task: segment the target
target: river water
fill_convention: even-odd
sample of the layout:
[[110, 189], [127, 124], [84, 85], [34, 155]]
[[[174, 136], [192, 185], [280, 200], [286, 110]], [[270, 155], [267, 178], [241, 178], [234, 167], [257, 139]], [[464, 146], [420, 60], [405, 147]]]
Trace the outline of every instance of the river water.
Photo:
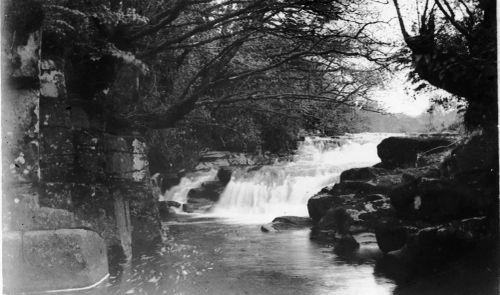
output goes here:
[[[269, 222], [275, 217], [283, 215], [307, 216], [306, 202], [308, 198], [325, 186], [334, 184], [338, 179], [340, 172], [350, 168], [372, 165], [379, 161], [376, 155], [376, 146], [387, 134], [358, 134], [333, 139], [307, 138], [299, 147], [292, 161], [280, 163], [249, 172], [244, 170], [233, 175], [214, 211], [208, 214], [180, 214], [174, 219], [162, 223], [163, 231], [162, 239], [135, 246], [132, 261], [126, 262], [113, 257], [111, 263], [111, 276], [109, 281], [88, 293], [95, 294], [306, 294], [489, 294], [497, 294], [496, 272], [486, 268], [474, 258], [473, 264], [466, 260], [449, 267], [446, 272], [439, 272], [428, 275], [426, 271], [411, 271], [405, 263], [382, 255], [370, 233], [355, 237], [362, 244], [356, 252], [339, 253], [329, 245], [310, 240], [310, 229], [284, 231], [276, 233], [262, 233], [259, 226]], [[214, 170], [188, 176], [169, 192], [166, 198], [185, 202], [187, 192], [205, 181], [215, 179]]]

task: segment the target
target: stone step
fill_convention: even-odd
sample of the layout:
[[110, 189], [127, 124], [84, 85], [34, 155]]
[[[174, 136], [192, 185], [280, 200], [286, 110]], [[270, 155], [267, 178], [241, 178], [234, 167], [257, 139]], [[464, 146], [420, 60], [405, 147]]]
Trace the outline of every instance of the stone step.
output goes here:
[[109, 276], [105, 241], [95, 232], [84, 229], [58, 229], [56, 230], [43, 230], [22, 232], [18, 231], [3, 232], [3, 276], [4, 292], [8, 293], [27, 292], [38, 292], [62, 290], [73, 290], [84, 289], [92, 287], [103, 281]]

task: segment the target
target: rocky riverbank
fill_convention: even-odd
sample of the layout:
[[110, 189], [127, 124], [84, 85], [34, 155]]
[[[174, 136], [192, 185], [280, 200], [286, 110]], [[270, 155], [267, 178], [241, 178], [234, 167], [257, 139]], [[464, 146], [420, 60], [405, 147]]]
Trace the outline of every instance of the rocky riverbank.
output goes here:
[[376, 149], [382, 162], [372, 167], [356, 168], [342, 172], [340, 182], [331, 187], [327, 187], [309, 199], [308, 210], [313, 223], [311, 238], [332, 243], [338, 247], [358, 248], [358, 241], [352, 236], [362, 233], [374, 233], [381, 252], [411, 261], [418, 258], [419, 263], [438, 263], [451, 260], [485, 245], [490, 245], [492, 249], [497, 246], [498, 220], [498, 168], [497, 145], [495, 140], [484, 135], [478, 134], [462, 139], [452, 135], [404, 137], [391, 137], [383, 140]]

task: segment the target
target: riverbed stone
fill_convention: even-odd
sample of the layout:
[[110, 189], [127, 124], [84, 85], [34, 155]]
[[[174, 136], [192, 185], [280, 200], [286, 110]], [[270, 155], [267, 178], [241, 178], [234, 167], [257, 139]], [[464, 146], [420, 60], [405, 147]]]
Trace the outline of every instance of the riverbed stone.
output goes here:
[[105, 242], [96, 232], [83, 229], [59, 229], [57, 230], [49, 230], [21, 232], [17, 231], [3, 233], [3, 274], [4, 290], [8, 292], [27, 292], [57, 290], [73, 288], [82, 288], [90, 286], [98, 282], [108, 274], [108, 265]]

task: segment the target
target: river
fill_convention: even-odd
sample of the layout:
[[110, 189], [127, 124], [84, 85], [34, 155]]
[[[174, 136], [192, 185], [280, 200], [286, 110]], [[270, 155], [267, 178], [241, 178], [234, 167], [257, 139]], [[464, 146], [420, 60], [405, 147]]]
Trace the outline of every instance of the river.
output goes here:
[[[259, 226], [281, 215], [307, 216], [306, 200], [323, 187], [337, 182], [341, 171], [351, 168], [372, 165], [378, 162], [376, 146], [387, 134], [357, 134], [333, 139], [317, 138], [307, 138], [300, 145], [292, 161], [279, 163], [250, 172], [245, 170], [235, 174], [227, 186], [214, 210], [207, 214], [180, 214], [175, 218], [162, 224], [163, 232], [162, 239], [146, 244], [134, 245], [133, 261], [126, 262], [114, 257], [111, 262], [111, 276], [109, 281], [88, 293], [95, 294], [315, 294], [479, 294], [495, 294], [497, 280], [477, 262], [463, 261], [445, 271], [428, 276], [420, 272], [417, 277], [402, 263], [383, 256], [376, 244], [373, 235], [367, 234], [355, 237], [362, 244], [356, 252], [338, 253], [330, 245], [310, 240], [310, 229], [291, 230], [274, 233], [262, 233]], [[199, 186], [204, 181], [213, 180], [215, 176], [214, 170], [185, 177], [180, 184], [169, 192], [165, 198], [182, 202], [186, 200], [187, 189]]]

